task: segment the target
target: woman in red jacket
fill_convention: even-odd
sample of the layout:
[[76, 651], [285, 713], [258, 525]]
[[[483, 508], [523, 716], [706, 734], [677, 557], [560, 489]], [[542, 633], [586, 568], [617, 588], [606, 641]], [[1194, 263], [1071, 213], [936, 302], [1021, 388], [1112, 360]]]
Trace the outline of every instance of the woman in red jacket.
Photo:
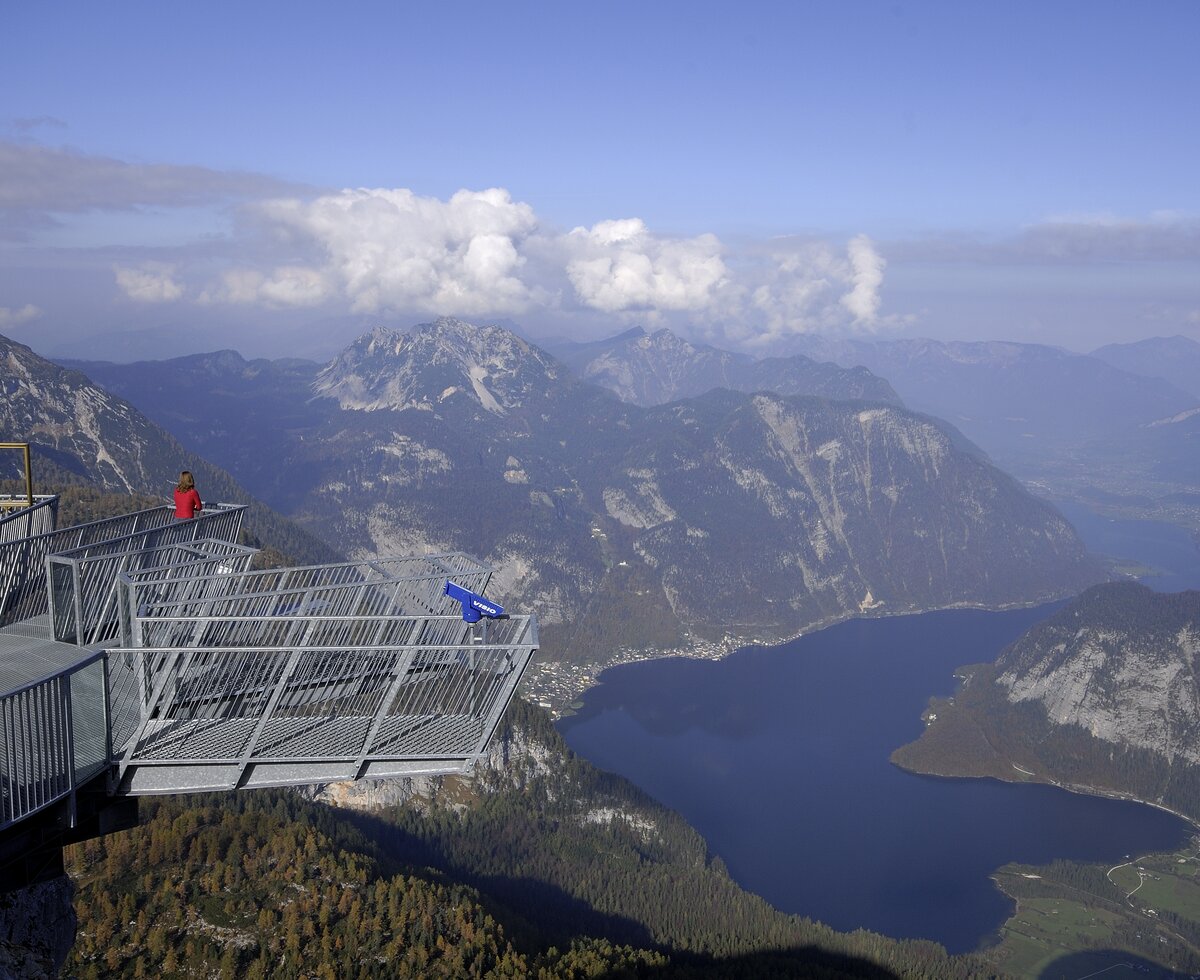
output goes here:
[[185, 470], [181, 472], [180, 479], [174, 493], [176, 519], [190, 519], [203, 509], [202, 502], [195, 487], [194, 479], [191, 473]]

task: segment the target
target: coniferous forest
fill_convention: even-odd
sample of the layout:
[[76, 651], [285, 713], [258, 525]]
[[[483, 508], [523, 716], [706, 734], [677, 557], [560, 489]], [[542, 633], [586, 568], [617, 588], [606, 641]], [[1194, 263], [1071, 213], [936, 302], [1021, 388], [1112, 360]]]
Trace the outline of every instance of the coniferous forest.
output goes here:
[[143, 800], [141, 827], [72, 847], [68, 865], [77, 885], [78, 938], [67, 971], [71, 976], [371, 977], [384, 976], [691, 977], [890, 976], [963, 977], [990, 973], [981, 959], [950, 956], [933, 942], [895, 940], [861, 931], [846, 935], [800, 917], [784, 915], [736, 885], [689, 825], [620, 778], [600, 772], [569, 752], [542, 711], [518, 702], [497, 738], [510, 759], [486, 766], [474, 779], [446, 778], [405, 804], [369, 812], [338, 809], [289, 790]]

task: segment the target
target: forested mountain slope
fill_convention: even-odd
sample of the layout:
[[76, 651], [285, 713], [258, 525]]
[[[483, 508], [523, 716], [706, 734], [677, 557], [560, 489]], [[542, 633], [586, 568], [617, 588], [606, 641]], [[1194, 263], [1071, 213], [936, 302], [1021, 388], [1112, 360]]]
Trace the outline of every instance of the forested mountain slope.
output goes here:
[[1157, 593], [1134, 583], [1111, 583], [1091, 588], [1008, 647], [993, 664], [964, 668], [964, 683], [953, 699], [931, 702], [929, 726], [919, 740], [895, 752], [894, 760], [907, 768], [948, 775], [988, 775], [1006, 779], [1036, 779], [1127, 795], [1169, 807], [1200, 823], [1200, 592]]
[[934, 943], [893, 940], [867, 933], [839, 934], [802, 918], [783, 915], [735, 885], [688, 824], [619, 778], [599, 772], [567, 751], [543, 713], [519, 703], [508, 716], [488, 765], [474, 778], [449, 778], [421, 785], [401, 803], [366, 813], [332, 808], [284, 791], [147, 802], [145, 827], [75, 848], [71, 865], [79, 880], [80, 940], [69, 970], [80, 977], [199, 970], [241, 976], [509, 976], [788, 977], [885, 976], [966, 977], [987, 973], [972, 957], [949, 957]]

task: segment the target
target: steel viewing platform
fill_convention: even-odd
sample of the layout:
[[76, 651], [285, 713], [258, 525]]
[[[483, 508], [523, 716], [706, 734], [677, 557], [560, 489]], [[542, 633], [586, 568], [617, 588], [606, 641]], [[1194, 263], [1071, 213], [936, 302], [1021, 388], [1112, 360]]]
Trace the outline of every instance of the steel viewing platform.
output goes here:
[[380, 559], [308, 567], [250, 570], [254, 550], [237, 544], [244, 507], [212, 505], [191, 520], [176, 521], [169, 505], [57, 530], [57, 497], [0, 498], [0, 891], [61, 867], [61, 845], [136, 823], [136, 796], [461, 772], [481, 756], [538, 644], [533, 616], [484, 618], [445, 594], [449, 581], [480, 600], [492, 571], [464, 553]]

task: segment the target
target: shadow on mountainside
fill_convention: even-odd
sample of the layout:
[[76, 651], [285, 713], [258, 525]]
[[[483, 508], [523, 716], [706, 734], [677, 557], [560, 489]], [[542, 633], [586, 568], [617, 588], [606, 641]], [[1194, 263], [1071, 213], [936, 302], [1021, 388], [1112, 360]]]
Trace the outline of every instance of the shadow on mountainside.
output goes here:
[[1076, 980], [1100, 974], [1107, 980], [1128, 980], [1133, 977], [1142, 980], [1159, 980], [1163, 978], [1181, 978], [1191, 976], [1188, 972], [1176, 971], [1147, 959], [1121, 950], [1093, 950], [1068, 954], [1055, 960], [1042, 969], [1037, 980]]
[[347, 815], [360, 831], [382, 848], [390, 860], [407, 873], [420, 873], [419, 869], [430, 868], [480, 892], [483, 906], [502, 928], [514, 947], [525, 950], [570, 945], [571, 939], [580, 935], [602, 937], [614, 942], [642, 948], [661, 948], [645, 925], [631, 918], [602, 912], [554, 884], [533, 878], [506, 874], [487, 874], [473, 869], [465, 862], [456, 861], [433, 841], [422, 839], [387, 821], [368, 813], [357, 812]]
[[730, 957], [713, 958], [671, 953], [672, 962], [661, 968], [637, 971], [617, 970], [601, 975], [602, 980], [625, 980], [636, 977], [652, 980], [706, 980], [710, 978], [728, 978], [732, 980], [793, 980], [799, 978], [818, 980], [841, 978], [868, 978], [872, 980], [898, 980], [898, 974], [863, 959], [829, 952], [813, 945], [791, 949], [766, 951]]

